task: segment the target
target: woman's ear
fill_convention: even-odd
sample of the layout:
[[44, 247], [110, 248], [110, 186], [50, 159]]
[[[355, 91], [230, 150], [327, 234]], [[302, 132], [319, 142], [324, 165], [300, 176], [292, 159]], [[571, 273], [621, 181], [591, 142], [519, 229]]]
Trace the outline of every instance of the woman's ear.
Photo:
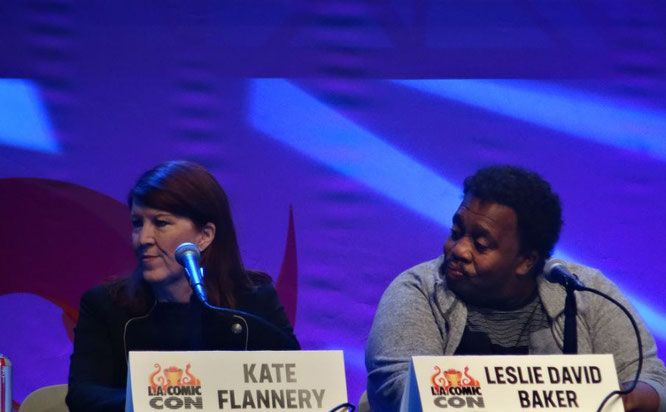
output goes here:
[[209, 222], [204, 225], [200, 231], [200, 236], [197, 242], [197, 245], [200, 251], [201, 252], [205, 251], [210, 245], [213, 241], [215, 237], [216, 229], [215, 225], [211, 222]]

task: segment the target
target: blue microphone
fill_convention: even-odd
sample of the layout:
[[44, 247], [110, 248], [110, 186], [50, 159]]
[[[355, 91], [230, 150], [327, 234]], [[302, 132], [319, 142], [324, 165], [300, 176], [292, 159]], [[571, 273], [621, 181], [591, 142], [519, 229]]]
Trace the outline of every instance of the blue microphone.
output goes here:
[[186, 275], [194, 292], [202, 303], [207, 303], [207, 297], [203, 283], [203, 268], [201, 268], [199, 262], [200, 256], [200, 252], [198, 248], [194, 243], [186, 242], [178, 246], [174, 253], [176, 261], [185, 268]]

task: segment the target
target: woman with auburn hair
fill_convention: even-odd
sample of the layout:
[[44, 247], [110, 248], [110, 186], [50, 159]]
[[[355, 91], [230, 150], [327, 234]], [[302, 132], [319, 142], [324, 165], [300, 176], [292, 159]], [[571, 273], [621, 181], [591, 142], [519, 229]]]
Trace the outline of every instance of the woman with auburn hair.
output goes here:
[[[296, 350], [300, 347], [268, 275], [247, 270], [243, 267], [227, 196], [215, 178], [201, 165], [186, 161], [171, 161], [157, 166], [142, 175], [130, 192], [128, 202], [131, 210], [132, 244], [138, 260], [137, 267], [130, 276], [89, 290], [82, 296], [71, 359], [67, 403], [71, 411], [124, 411], [128, 352], [132, 350], [176, 351], [191, 350]], [[199, 249], [204, 273], [204, 287], [210, 304], [243, 311], [267, 321], [272, 327], [248, 318], [247, 330], [239, 332], [235, 316], [207, 308], [195, 298], [183, 267], [175, 260], [174, 251], [183, 242], [191, 242]]]

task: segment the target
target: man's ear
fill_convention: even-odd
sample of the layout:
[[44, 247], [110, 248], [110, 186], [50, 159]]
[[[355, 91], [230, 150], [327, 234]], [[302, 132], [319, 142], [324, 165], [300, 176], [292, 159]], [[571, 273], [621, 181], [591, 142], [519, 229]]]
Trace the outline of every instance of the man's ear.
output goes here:
[[198, 240], [197, 245], [200, 251], [201, 252], [205, 251], [210, 245], [213, 241], [215, 237], [216, 229], [215, 225], [211, 222], [209, 222], [204, 225], [200, 231], [200, 235]]
[[524, 276], [530, 273], [540, 259], [540, 255], [535, 251], [530, 251], [520, 256], [520, 261], [518, 266], [516, 270], [517, 275]]

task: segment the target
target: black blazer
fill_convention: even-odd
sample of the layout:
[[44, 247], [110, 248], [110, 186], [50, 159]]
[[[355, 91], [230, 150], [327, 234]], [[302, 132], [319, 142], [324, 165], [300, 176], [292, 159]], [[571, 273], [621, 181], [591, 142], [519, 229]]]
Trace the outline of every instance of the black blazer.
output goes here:
[[[172, 303], [158, 302], [143, 316], [133, 316], [112, 299], [107, 285], [94, 288], [84, 293], [81, 299], [79, 317], [75, 330], [74, 349], [71, 357], [68, 394], [66, 400], [71, 412], [83, 411], [87, 412], [124, 411], [128, 352], [134, 350], [182, 351], [187, 350], [244, 350], [246, 341], [245, 333], [232, 333], [232, 325], [238, 322], [232, 317], [205, 307], [193, 297], [189, 303]], [[272, 285], [267, 283], [255, 286], [254, 290], [238, 297], [238, 309], [259, 316], [277, 327], [277, 331], [251, 319], [247, 319], [249, 332], [248, 350], [299, 350], [300, 346]]]

